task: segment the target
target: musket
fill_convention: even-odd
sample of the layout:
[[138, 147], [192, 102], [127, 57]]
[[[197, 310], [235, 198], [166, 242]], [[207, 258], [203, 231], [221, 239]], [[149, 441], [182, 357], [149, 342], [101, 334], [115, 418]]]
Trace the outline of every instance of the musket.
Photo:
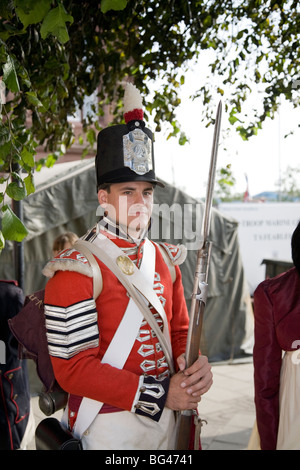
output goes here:
[[[208, 239], [210, 229], [211, 211], [214, 188], [215, 177], [218, 149], [222, 110], [222, 104], [220, 100], [218, 107], [216, 117], [211, 155], [204, 214], [202, 222], [202, 228], [201, 245], [197, 253], [196, 263], [193, 287], [189, 316], [190, 317], [185, 356], [186, 362], [186, 368], [190, 367], [197, 359], [199, 356], [200, 343], [204, 311], [206, 303], [208, 290], [208, 277], [211, 243]], [[189, 446], [192, 424], [193, 419], [196, 425], [195, 440], [195, 450], [198, 445], [202, 421], [194, 410], [183, 410], [178, 415], [176, 446], [176, 450], [188, 450]]]

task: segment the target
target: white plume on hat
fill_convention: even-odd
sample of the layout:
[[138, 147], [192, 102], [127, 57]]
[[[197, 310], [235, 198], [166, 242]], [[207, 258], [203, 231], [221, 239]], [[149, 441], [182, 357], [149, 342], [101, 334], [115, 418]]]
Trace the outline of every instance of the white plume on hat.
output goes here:
[[135, 109], [142, 109], [143, 107], [142, 98], [140, 93], [136, 86], [131, 83], [127, 83], [126, 86], [124, 96], [124, 114]]

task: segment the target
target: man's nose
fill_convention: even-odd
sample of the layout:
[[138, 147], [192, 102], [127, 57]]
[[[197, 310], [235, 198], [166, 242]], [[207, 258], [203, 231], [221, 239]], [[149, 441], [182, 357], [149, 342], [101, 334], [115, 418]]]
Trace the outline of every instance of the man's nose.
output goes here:
[[137, 192], [135, 196], [136, 196], [135, 199], [135, 203], [138, 204], [145, 204], [145, 198], [143, 193], [141, 192]]

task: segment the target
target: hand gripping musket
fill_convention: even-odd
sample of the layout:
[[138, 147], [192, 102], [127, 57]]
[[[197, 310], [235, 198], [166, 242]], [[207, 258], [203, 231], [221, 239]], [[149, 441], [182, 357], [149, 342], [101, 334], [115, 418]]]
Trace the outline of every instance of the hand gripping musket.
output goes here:
[[[185, 356], [186, 360], [186, 368], [190, 367], [197, 359], [199, 355], [199, 353], [202, 325], [208, 290], [208, 274], [211, 243], [208, 238], [210, 228], [211, 212], [217, 158], [219, 139], [222, 109], [221, 100], [218, 106], [215, 125], [208, 181], [204, 215], [202, 225], [202, 234], [203, 242], [197, 253], [197, 258], [194, 278], [194, 282], [190, 310], [190, 318]], [[177, 437], [176, 450], [187, 450], [189, 447], [192, 419], [195, 421], [196, 427], [194, 446], [195, 450], [199, 448], [199, 440], [202, 423], [195, 410], [185, 410], [179, 413], [177, 428]]]

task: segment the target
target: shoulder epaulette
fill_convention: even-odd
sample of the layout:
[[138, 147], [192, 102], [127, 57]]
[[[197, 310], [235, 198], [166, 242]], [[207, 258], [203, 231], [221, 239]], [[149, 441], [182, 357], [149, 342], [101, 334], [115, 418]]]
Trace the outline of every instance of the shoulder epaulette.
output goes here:
[[91, 267], [88, 261], [80, 252], [75, 249], [68, 249], [59, 253], [57, 256], [47, 263], [42, 272], [45, 276], [51, 278], [56, 271], [71, 271], [78, 272], [87, 276], [93, 277], [93, 272]]
[[185, 246], [183, 245], [174, 245], [164, 242], [159, 242], [159, 245], [164, 249], [171, 261], [171, 262], [174, 266], [182, 264], [185, 260], [187, 255], [187, 250]]

